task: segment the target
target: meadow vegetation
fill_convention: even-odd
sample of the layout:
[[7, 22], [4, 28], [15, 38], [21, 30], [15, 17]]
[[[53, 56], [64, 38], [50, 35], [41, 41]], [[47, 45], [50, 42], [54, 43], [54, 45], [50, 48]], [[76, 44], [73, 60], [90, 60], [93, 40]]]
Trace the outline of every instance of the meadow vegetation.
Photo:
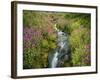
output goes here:
[[80, 13], [70, 13], [58, 12], [60, 13], [54, 12], [40, 12], [24, 10], [23, 13], [23, 67], [24, 69], [41, 68], [47, 68], [48, 64], [48, 54], [52, 52], [57, 46], [57, 35], [55, 31], [54, 30], [54, 25], [57, 24], [57, 27], [64, 32], [69, 35], [68, 40], [69, 40], [70, 48], [71, 60], [69, 62], [65, 63], [64, 67], [66, 67], [68, 65], [67, 63], [71, 64], [70, 67], [77, 66], [88, 66], [92, 65], [90, 63], [91, 60], [90, 55], [91, 39], [90, 35], [91, 25], [90, 25], [91, 23], [90, 14]]

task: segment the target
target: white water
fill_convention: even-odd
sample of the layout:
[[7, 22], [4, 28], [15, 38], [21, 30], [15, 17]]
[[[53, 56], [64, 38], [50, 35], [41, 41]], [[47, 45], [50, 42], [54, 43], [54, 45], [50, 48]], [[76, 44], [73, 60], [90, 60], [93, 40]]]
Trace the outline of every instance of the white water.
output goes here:
[[[67, 36], [64, 35], [65, 33], [61, 31], [58, 29], [57, 30], [56, 24], [54, 28], [56, 30], [58, 37], [58, 44], [57, 44], [60, 48], [60, 50], [62, 50], [66, 44], [64, 43], [67, 43], [63, 40], [67, 39]], [[51, 67], [53, 68], [57, 67], [58, 59], [58, 55], [61, 54], [57, 51], [55, 51], [54, 55], [51, 62]]]
[[57, 51], [54, 55], [52, 62], [52, 66], [50, 67], [55, 68], [56, 67], [58, 60], [57, 55], [58, 57], [58, 53]]

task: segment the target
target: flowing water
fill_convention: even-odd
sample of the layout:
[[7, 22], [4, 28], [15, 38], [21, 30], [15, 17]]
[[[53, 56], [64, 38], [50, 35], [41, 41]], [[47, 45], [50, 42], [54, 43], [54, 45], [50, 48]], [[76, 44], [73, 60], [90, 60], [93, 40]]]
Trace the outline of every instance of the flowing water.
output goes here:
[[51, 63], [48, 63], [52, 66], [50, 67], [53, 68], [57, 67], [57, 65], [63, 62], [61, 58], [63, 58], [63, 60], [66, 59], [67, 61], [68, 57], [68, 53], [67, 55], [68, 51], [68, 47], [67, 36], [66, 34], [55, 27], [55, 31], [57, 32], [57, 37], [58, 35], [57, 39], [58, 37], [57, 44], [58, 49], [55, 49], [54, 53], [55, 52], [52, 57]]
[[56, 67], [58, 60], [57, 55], [58, 57], [58, 53], [57, 51], [54, 55], [51, 66], [52, 68]]

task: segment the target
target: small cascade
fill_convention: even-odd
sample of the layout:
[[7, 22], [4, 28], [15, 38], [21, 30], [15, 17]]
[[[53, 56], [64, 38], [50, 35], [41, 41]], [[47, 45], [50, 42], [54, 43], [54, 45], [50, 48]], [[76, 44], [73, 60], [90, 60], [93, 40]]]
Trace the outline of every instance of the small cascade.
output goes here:
[[54, 68], [56, 67], [58, 60], [57, 55], [58, 57], [58, 53], [57, 51], [54, 55], [52, 62], [52, 63], [51, 67]]
[[[63, 57], [61, 56], [65, 57], [69, 55], [67, 54], [68, 52], [68, 48], [67, 35], [63, 32], [61, 30], [57, 29], [56, 24], [54, 28], [57, 33], [57, 39], [58, 37], [57, 42], [57, 50], [56, 48], [54, 52], [56, 53], [53, 53], [52, 57], [49, 59], [49, 64], [50, 66], [48, 67], [55, 68], [56, 68], [60, 61], [61, 62], [60, 58]], [[67, 58], [68, 58], [69, 57], [67, 57]], [[67, 59], [66, 58], [66, 60], [67, 60]]]

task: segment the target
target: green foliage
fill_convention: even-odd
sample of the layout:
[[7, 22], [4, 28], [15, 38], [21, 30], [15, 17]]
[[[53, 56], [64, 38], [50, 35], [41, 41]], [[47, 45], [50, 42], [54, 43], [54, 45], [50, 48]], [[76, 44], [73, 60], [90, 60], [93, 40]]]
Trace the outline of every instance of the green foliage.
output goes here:
[[43, 49], [44, 48], [46, 48], [50, 45], [48, 45], [48, 41], [44, 39], [41, 41]]
[[[24, 40], [24, 44], [23, 59], [23, 67], [24, 69], [39, 68], [46, 68], [48, 64], [48, 53], [49, 53], [57, 47], [57, 35], [53, 28], [56, 23], [57, 25], [57, 27], [61, 30], [67, 34], [68, 34], [69, 38], [70, 49], [71, 59], [69, 62], [64, 62], [64, 65], [61, 67], [66, 66], [64, 67], [77, 66], [85, 66], [90, 65], [90, 46], [89, 48], [90, 42], [90, 25], [91, 27], [90, 18], [90, 14], [76, 13], [66, 13], [60, 12], [62, 13], [50, 12], [42, 12], [30, 11], [24, 10], [23, 13], [23, 22], [24, 28], [28, 28], [30, 31], [27, 32], [29, 33], [32, 29], [34, 30], [31, 36], [33, 38], [29, 38], [30, 40], [26, 39], [29, 41]], [[26, 36], [27, 33], [25, 33]], [[31, 34], [28, 34], [29, 35]]]
[[[90, 32], [88, 28], [87, 26], [87, 28], [83, 27], [80, 27], [82, 26], [78, 24], [77, 27], [74, 27], [70, 26], [73, 28], [69, 39], [70, 39], [71, 50], [72, 56], [72, 60], [73, 66], [86, 66], [87, 65], [85, 60], [84, 62], [84, 57], [83, 56], [87, 54], [90, 54], [90, 52], [86, 52], [86, 47], [85, 49], [86, 45], [90, 44]], [[87, 64], [90, 65], [90, 62]], [[73, 24], [74, 26], [74, 23]], [[76, 26], [76, 23], [75, 24]]]

